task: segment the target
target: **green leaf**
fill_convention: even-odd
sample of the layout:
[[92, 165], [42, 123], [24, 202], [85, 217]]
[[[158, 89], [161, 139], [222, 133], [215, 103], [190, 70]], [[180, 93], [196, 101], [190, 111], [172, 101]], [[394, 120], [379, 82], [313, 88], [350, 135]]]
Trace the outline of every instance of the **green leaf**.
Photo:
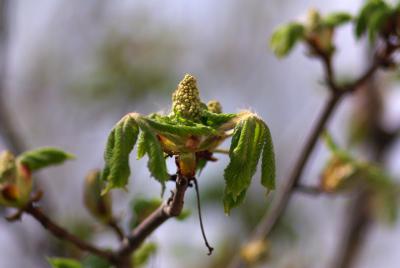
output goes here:
[[107, 187], [103, 190], [103, 194], [114, 188], [126, 186], [130, 175], [129, 156], [136, 142], [139, 130], [136, 122], [132, 115], [127, 115], [118, 122], [112, 130], [108, 138], [106, 149], [104, 154], [105, 164], [102, 174], [102, 179], [108, 183]]
[[110, 263], [103, 259], [94, 255], [88, 255], [88, 256], [84, 258], [82, 262], [83, 266], [83, 268], [110, 268], [112, 267]]
[[[355, 26], [356, 37], [359, 38], [369, 29], [370, 34], [371, 34], [370, 23], [370, 21], [374, 13], [379, 13], [383, 11], [381, 10], [387, 10], [390, 8], [389, 7], [384, 1], [380, 0], [370, 0], [363, 6], [357, 18], [356, 19], [356, 28]], [[376, 22], [372, 24], [376, 25]], [[373, 28], [377, 26], [375, 26], [371, 27]]]
[[329, 27], [333, 27], [332, 28], [340, 26], [352, 20], [352, 15], [348, 14], [350, 13], [340, 12], [335, 12], [337, 13], [332, 13], [327, 16], [323, 18], [322, 22], [321, 22], [323, 26]]
[[146, 153], [146, 141], [144, 132], [140, 132], [138, 140], [137, 149], [137, 158], [138, 160], [142, 158], [143, 158]]
[[214, 128], [218, 128], [221, 125], [238, 116], [235, 114], [217, 113], [213, 113], [207, 110], [204, 110], [203, 112], [202, 119], [203, 123]]
[[162, 192], [164, 192], [165, 187], [165, 183], [170, 177], [167, 170], [166, 163], [163, 150], [159, 141], [157, 137], [152, 130], [152, 128], [147, 124], [148, 120], [139, 120], [138, 123], [141, 129], [144, 134], [144, 138], [145, 142], [143, 144], [145, 148], [146, 153], [148, 157], [148, 168], [152, 176], [161, 183], [162, 187]]
[[266, 187], [268, 191], [270, 190], [274, 190], [275, 188], [276, 166], [275, 168], [275, 155], [273, 145], [273, 143], [270, 131], [268, 127], [265, 123], [261, 122], [264, 127], [263, 132], [264, 130], [264, 144], [262, 158], [261, 180], [261, 184]]
[[35, 171], [48, 166], [61, 164], [65, 161], [74, 158], [74, 156], [54, 147], [45, 147], [23, 153], [17, 159], [24, 165], [28, 167], [30, 171]]
[[191, 211], [187, 209], [184, 209], [180, 214], [179, 216], [175, 217], [178, 221], [183, 221], [188, 218], [191, 214]]
[[130, 223], [130, 227], [133, 228], [135, 227], [160, 206], [162, 202], [162, 200], [158, 198], [150, 199], [149, 199], [140, 198], [136, 199], [131, 202], [132, 212], [132, 217]]
[[223, 201], [224, 205], [224, 210], [227, 215], [229, 215], [231, 209], [238, 206], [244, 201], [246, 194], [247, 190], [242, 191], [238, 196], [234, 197], [231, 193], [226, 191], [226, 188], [224, 192], [224, 197]]
[[147, 123], [150, 127], [161, 134], [173, 134], [178, 136], [183, 137], [191, 135], [209, 135], [214, 134], [217, 132], [212, 128], [198, 123], [192, 122], [192, 125], [190, 126], [182, 124], [174, 124], [173, 122], [167, 123], [162, 122], [148, 118], [143, 118], [142, 120]]
[[371, 15], [368, 22], [368, 31], [369, 41], [371, 42], [375, 41], [376, 37], [376, 35], [380, 32], [388, 18], [390, 18], [392, 11], [388, 8], [382, 8], [377, 10], [373, 13]]
[[147, 263], [149, 259], [157, 250], [157, 245], [154, 243], [145, 243], [147, 244], [143, 244], [134, 254], [133, 257], [133, 261], [134, 267], [141, 267]]
[[48, 258], [48, 262], [49, 262], [52, 268], [83, 268], [82, 264], [76, 260], [64, 258]]
[[298, 23], [293, 22], [288, 24], [287, 24], [280, 27], [273, 33], [270, 42], [270, 46], [274, 53], [279, 57], [284, 57], [293, 49], [297, 42], [301, 40], [304, 36], [304, 26]]
[[[230, 162], [225, 170], [224, 177], [225, 177], [226, 185], [225, 195], [227, 196], [224, 200], [232, 199], [233, 202], [238, 205], [237, 198], [245, 192], [249, 186], [256, 169], [263, 147], [265, 147], [265, 135], [267, 134], [265, 124], [255, 116], [250, 116], [238, 123], [238, 125], [235, 129], [229, 154], [230, 158]], [[229, 201], [225, 206], [226, 213], [229, 213], [230, 208], [228, 204], [233, 203]], [[265, 173], [261, 180], [264, 181], [264, 177], [269, 178]], [[267, 172], [267, 168], [262, 168]], [[271, 163], [266, 163], [265, 166], [266, 166]], [[264, 158], [270, 161], [267, 157]], [[267, 154], [265, 156], [271, 156]]]

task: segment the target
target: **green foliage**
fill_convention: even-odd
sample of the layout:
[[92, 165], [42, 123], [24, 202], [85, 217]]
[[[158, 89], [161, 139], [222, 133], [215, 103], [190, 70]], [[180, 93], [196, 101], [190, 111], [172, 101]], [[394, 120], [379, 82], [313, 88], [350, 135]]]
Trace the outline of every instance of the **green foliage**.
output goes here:
[[305, 30], [303, 25], [298, 23], [293, 22], [286, 25], [279, 27], [272, 35], [270, 42], [270, 46], [274, 53], [279, 57], [283, 57], [287, 55], [294, 47], [296, 43], [304, 38]]
[[324, 137], [328, 147], [332, 153], [332, 157], [324, 171], [322, 178], [322, 189], [326, 191], [333, 192], [363, 188], [368, 190], [372, 196], [375, 214], [383, 218], [389, 222], [394, 222], [397, 218], [399, 195], [400, 188], [383, 169], [372, 163], [359, 160], [355, 158], [348, 152], [342, 149], [335, 143], [330, 135], [326, 133]]
[[104, 181], [101, 180], [100, 173], [98, 170], [95, 170], [90, 172], [85, 178], [84, 191], [84, 202], [85, 206], [92, 216], [103, 223], [109, 223], [112, 219], [112, 199], [110, 193], [106, 193], [102, 195], [101, 194], [103, 187]]
[[244, 118], [236, 125], [232, 140], [229, 154], [230, 162], [225, 170], [224, 175], [226, 183], [226, 187], [224, 195], [224, 204], [225, 212], [229, 213], [230, 209], [238, 205], [243, 201], [245, 193], [250, 184], [252, 178], [255, 172], [262, 151], [263, 149], [262, 172], [262, 183], [269, 191], [274, 188], [275, 173], [274, 154], [271, 138], [267, 126], [256, 116], [251, 115]]
[[48, 262], [49, 262], [52, 268], [84, 268], [81, 263], [77, 261], [72, 259], [62, 258], [48, 258]]
[[265, 134], [264, 141], [262, 159], [261, 180], [261, 184], [269, 190], [274, 190], [275, 188], [275, 179], [276, 175], [275, 164], [275, 160], [273, 144], [271, 134], [269, 129], [267, 125], [263, 122], [260, 122], [263, 126], [264, 136]]
[[45, 147], [34, 150], [25, 152], [18, 157], [18, 159], [23, 165], [27, 166], [30, 171], [35, 171], [52, 165], [56, 165], [61, 164], [67, 160], [75, 158], [74, 156], [63, 151], [59, 149], [51, 147]]
[[180, 215], [175, 218], [179, 221], [183, 221], [189, 217], [190, 217], [191, 213], [191, 211], [187, 209], [184, 209], [180, 214]]
[[157, 245], [154, 243], [145, 243], [147, 244], [143, 244], [134, 254], [133, 257], [133, 261], [134, 267], [142, 267], [146, 264], [151, 256], [156, 253], [157, 249]]
[[97, 256], [93, 255], [89, 255], [83, 259], [82, 262], [83, 268], [110, 268], [112, 267], [110, 263], [109, 263], [105, 260]]
[[377, 35], [382, 29], [387, 21], [396, 10], [388, 5], [385, 1], [381, 0], [368, 0], [362, 8], [356, 20], [356, 24], [355, 33], [357, 38], [362, 37], [368, 31], [369, 40], [374, 41]]
[[230, 162], [225, 171], [226, 188], [224, 197], [225, 211], [229, 212], [231, 208], [241, 203], [250, 184], [260, 158], [262, 157], [261, 184], [269, 190], [275, 189], [275, 162], [271, 136], [267, 125], [256, 115], [247, 111], [243, 111], [238, 114], [223, 114], [221, 105], [215, 101], [210, 102], [208, 108], [200, 99], [195, 77], [187, 74], [174, 93], [172, 112], [168, 115], [152, 114], [148, 116], [142, 116], [136, 113], [131, 113], [124, 117], [114, 128], [109, 136], [105, 153], [105, 159], [106, 165], [102, 174], [103, 180], [107, 181], [108, 185], [104, 193], [115, 187], [124, 187], [130, 174], [129, 163], [129, 155], [138, 139], [137, 159], [148, 156], [148, 168], [152, 176], [161, 183], [164, 191], [164, 184], [170, 177], [166, 168], [165, 156], [175, 156], [177, 161], [180, 174], [184, 176], [191, 177], [205, 166], [208, 160], [212, 158], [213, 151], [234, 131], [230, 153]]
[[332, 13], [328, 15], [322, 19], [321, 23], [323, 26], [330, 27], [334, 28], [342, 25], [346, 23], [351, 21], [353, 18], [351, 14], [343, 12], [335, 12], [337, 13]]
[[162, 201], [161, 199], [157, 198], [151, 199], [140, 198], [133, 200], [131, 203], [132, 213], [132, 217], [130, 221], [130, 227], [132, 228], [136, 227], [139, 223], [153, 212], [161, 205]]
[[125, 187], [128, 181], [128, 177], [130, 176], [129, 156], [136, 142], [139, 131], [136, 121], [131, 115], [127, 115], [118, 122], [109, 135], [104, 155], [105, 165], [102, 175], [102, 179], [108, 183], [108, 184], [103, 193], [107, 193], [111, 189], [117, 187]]
[[148, 157], [148, 168], [152, 176], [160, 182], [162, 186], [162, 192], [164, 192], [165, 186], [165, 182], [169, 179], [170, 175], [168, 173], [164, 156], [164, 153], [160, 143], [154, 132], [147, 123], [140, 120], [138, 122], [141, 129], [144, 134], [143, 138], [144, 142], [141, 141], [141, 152], [145, 151]]

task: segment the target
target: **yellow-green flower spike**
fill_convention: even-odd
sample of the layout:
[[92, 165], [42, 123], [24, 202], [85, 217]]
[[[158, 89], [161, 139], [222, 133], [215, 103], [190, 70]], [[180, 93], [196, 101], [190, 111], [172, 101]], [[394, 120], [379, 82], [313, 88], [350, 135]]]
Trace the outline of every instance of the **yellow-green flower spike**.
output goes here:
[[222, 113], [222, 108], [221, 104], [217, 101], [216, 100], [212, 100], [207, 103], [208, 112], [209, 111], [213, 113], [218, 113], [216, 114]]
[[308, 27], [309, 31], [313, 31], [317, 30], [320, 25], [321, 21], [321, 17], [319, 12], [318, 11], [318, 10], [312, 8], [312, 9], [309, 10], [307, 16], [307, 20], [306, 25], [307, 23], [307, 29]]
[[172, 108], [173, 113], [186, 119], [197, 121], [199, 118], [204, 104], [201, 103], [199, 95], [199, 91], [197, 87], [197, 82], [195, 77], [189, 74], [186, 74], [182, 81], [179, 84], [177, 88], [173, 94], [172, 99], [173, 103]]

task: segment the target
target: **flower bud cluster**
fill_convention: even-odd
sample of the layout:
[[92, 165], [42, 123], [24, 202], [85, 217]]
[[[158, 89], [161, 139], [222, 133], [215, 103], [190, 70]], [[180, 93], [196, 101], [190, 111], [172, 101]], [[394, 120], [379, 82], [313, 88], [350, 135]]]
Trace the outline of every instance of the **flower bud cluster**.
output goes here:
[[216, 114], [222, 113], [222, 108], [221, 104], [217, 101], [216, 100], [212, 100], [207, 103], [208, 112], [209, 111], [213, 113], [218, 113]]
[[179, 84], [176, 90], [173, 94], [172, 100], [173, 104], [172, 109], [174, 114], [178, 115], [184, 118], [196, 121], [200, 117], [202, 109], [204, 104], [201, 103], [197, 86], [196, 78], [191, 75], [187, 74]]

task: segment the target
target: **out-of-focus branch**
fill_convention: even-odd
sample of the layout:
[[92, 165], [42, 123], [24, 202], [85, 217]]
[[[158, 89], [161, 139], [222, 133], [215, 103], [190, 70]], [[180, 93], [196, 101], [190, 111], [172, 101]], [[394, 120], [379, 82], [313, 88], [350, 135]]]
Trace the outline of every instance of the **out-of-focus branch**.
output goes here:
[[50, 219], [47, 215], [43, 213], [41, 209], [35, 207], [33, 203], [29, 203], [27, 207], [24, 210], [24, 212], [30, 215], [34, 218], [46, 229], [52, 234], [59, 239], [67, 241], [74, 245], [83, 251], [89, 252], [93, 254], [103, 258], [113, 263], [115, 262], [115, 258], [113, 253], [109, 251], [101, 249], [82, 240], [78, 237], [70, 233]]
[[16, 130], [12, 120], [13, 117], [7, 107], [6, 95], [5, 91], [6, 85], [7, 61], [8, 57], [8, 18], [9, 0], [0, 0], [0, 134], [9, 149], [12, 150], [15, 154], [19, 154], [23, 151], [25, 147], [23, 142]]
[[[369, 232], [373, 224], [372, 212], [370, 206], [371, 194], [365, 190], [360, 190], [350, 202], [347, 214], [345, 220], [343, 233], [340, 237], [337, 247], [332, 268], [349, 268], [353, 267], [366, 240]], [[360, 103], [357, 116], [365, 119], [363, 126], [368, 134], [363, 144], [371, 152], [370, 156], [371, 160], [377, 163], [383, 163], [388, 150], [397, 136], [397, 130], [391, 131], [387, 130], [382, 122], [384, 103], [377, 84], [374, 79], [370, 79], [368, 84], [365, 85], [366, 90], [360, 91], [358, 98]], [[397, 46], [391, 46], [391, 52], [395, 50]]]
[[[315, 50], [316, 56], [320, 58], [324, 66], [326, 81], [331, 94], [329, 101], [326, 103], [316, 124], [310, 133], [295, 165], [289, 177], [281, 190], [274, 199], [270, 209], [265, 215], [255, 229], [251, 236], [250, 241], [255, 241], [268, 236], [284, 212], [299, 181], [310, 156], [311, 156], [319, 137], [329, 120], [333, 115], [336, 107], [345, 95], [353, 93], [366, 83], [381, 66], [385, 66], [391, 59], [391, 54], [399, 47], [388, 42], [374, 55], [374, 59], [370, 67], [356, 80], [352, 83], [347, 85], [340, 85], [335, 82], [334, 71], [333, 71], [331, 55], [327, 55], [324, 51]], [[231, 263], [230, 268], [245, 267], [238, 253]]]

